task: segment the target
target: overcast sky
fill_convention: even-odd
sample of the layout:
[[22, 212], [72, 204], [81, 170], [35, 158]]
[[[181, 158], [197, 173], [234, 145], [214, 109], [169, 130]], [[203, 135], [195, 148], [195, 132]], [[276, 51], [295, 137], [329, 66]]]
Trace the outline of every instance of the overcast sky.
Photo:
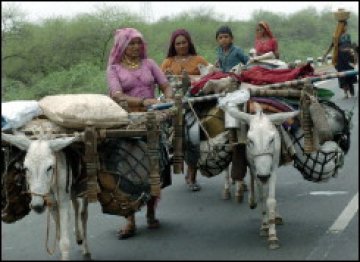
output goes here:
[[319, 11], [326, 9], [334, 11], [340, 8], [345, 8], [358, 14], [359, 10], [358, 1], [318, 2], [314, 1], [288, 2], [265, 1], [259, 2], [241, 2], [205, 1], [187, 2], [183, 1], [169, 2], [150, 1], [146, 2], [125, 2], [127, 1], [113, 2], [100, 1], [92, 2], [37, 2], [7, 1], [2, 1], [2, 7], [11, 4], [19, 7], [27, 14], [27, 18], [31, 21], [36, 21], [40, 19], [56, 16], [71, 16], [85, 12], [87, 13], [95, 11], [97, 7], [106, 6], [120, 6], [126, 8], [128, 11], [141, 14], [144, 4], [147, 3], [147, 14], [151, 16], [153, 22], [164, 16], [168, 16], [175, 15], [181, 12], [202, 7], [212, 7], [218, 14], [222, 14], [227, 18], [233, 18], [237, 20], [249, 20], [253, 11], [262, 10], [286, 14], [290, 14], [308, 7], [314, 7]]

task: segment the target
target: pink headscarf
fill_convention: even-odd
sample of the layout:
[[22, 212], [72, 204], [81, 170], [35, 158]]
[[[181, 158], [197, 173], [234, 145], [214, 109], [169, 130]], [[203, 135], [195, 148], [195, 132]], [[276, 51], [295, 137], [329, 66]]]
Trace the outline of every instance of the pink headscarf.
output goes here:
[[142, 34], [137, 30], [133, 28], [124, 28], [120, 29], [116, 29], [114, 38], [115, 39], [114, 44], [110, 53], [108, 61], [108, 66], [118, 63], [119, 63], [122, 58], [124, 54], [124, 52], [128, 45], [131, 40], [137, 37], [141, 38], [143, 44], [142, 47], [140, 54], [141, 59], [143, 59], [147, 58], [147, 46], [146, 42], [145, 42]]

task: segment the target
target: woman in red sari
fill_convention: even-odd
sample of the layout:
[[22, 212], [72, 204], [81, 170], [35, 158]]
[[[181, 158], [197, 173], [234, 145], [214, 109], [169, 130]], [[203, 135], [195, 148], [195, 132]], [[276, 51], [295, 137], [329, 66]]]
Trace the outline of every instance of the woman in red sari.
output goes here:
[[256, 29], [255, 46], [256, 53], [255, 57], [251, 58], [250, 59], [249, 63], [266, 59], [275, 59], [273, 58], [279, 59], [278, 43], [276, 38], [273, 35], [267, 22], [263, 21], [260, 21], [257, 25]]

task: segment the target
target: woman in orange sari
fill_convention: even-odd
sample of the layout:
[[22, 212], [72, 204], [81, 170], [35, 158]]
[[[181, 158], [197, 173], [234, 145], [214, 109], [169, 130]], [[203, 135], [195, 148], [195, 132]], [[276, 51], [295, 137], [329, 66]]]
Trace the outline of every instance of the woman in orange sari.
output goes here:
[[184, 29], [178, 29], [173, 32], [171, 36], [170, 43], [167, 56], [163, 62], [161, 66], [162, 71], [168, 73], [175, 75], [181, 75], [184, 70], [190, 75], [200, 75], [200, 72], [198, 66], [200, 64], [207, 66], [208, 62], [201, 56], [197, 55], [197, 53], [191, 38], [189, 32]]
[[[198, 66], [200, 64], [207, 66], [208, 62], [201, 56], [197, 55], [195, 47], [193, 43], [190, 35], [188, 31], [184, 29], [176, 29], [172, 34], [170, 39], [170, 43], [166, 59], [162, 62], [161, 68], [163, 72], [174, 75], [182, 75], [183, 71], [186, 71], [190, 77], [193, 76], [199, 76], [200, 72]], [[200, 185], [196, 182], [197, 169], [196, 164], [199, 156], [199, 152], [193, 146], [188, 143], [187, 146], [188, 149], [185, 153], [185, 161], [188, 166], [187, 173], [185, 177], [186, 182], [192, 191], [198, 191], [201, 189]]]

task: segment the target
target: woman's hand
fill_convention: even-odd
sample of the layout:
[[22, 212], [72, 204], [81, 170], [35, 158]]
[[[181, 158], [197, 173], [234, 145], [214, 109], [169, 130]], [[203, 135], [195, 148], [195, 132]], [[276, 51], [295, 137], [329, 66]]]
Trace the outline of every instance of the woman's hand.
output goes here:
[[174, 103], [174, 100], [170, 98], [166, 98], [162, 100], [161, 103]]
[[144, 107], [147, 107], [151, 105], [159, 103], [161, 101], [156, 100], [158, 99], [150, 98], [146, 98], [143, 102]]

